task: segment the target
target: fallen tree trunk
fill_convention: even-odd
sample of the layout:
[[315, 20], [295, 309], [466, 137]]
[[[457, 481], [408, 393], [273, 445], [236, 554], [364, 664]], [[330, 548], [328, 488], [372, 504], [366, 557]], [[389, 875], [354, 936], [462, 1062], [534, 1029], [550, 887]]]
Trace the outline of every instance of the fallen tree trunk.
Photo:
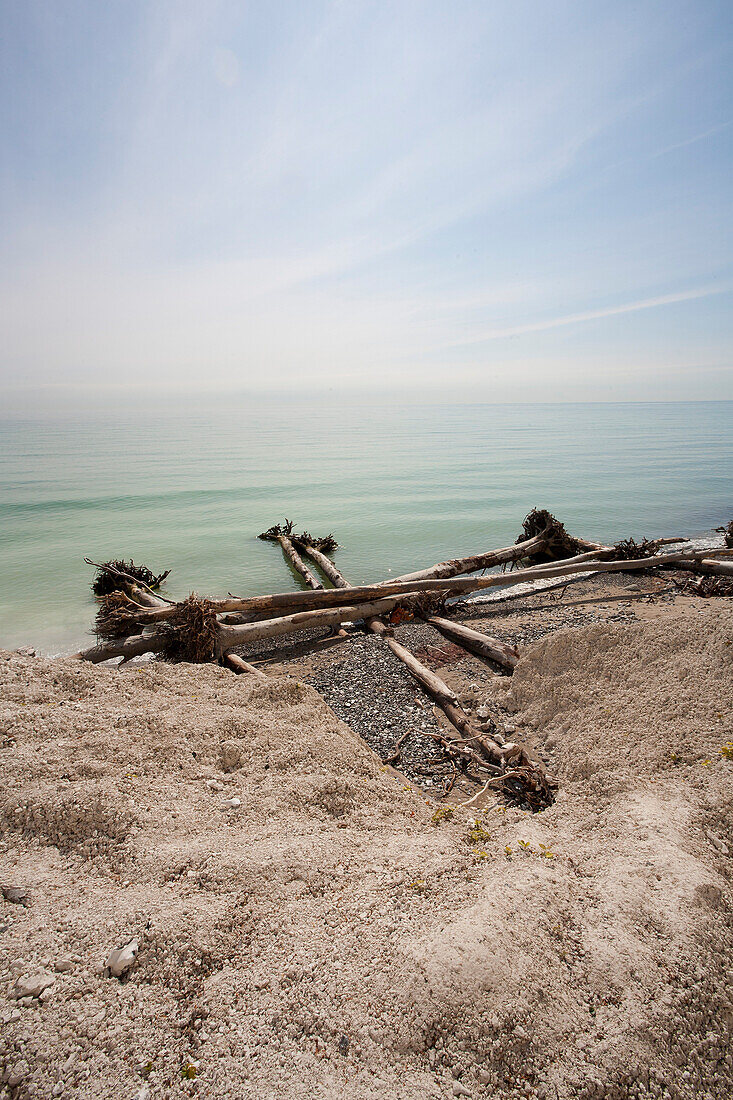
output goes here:
[[445, 637], [476, 654], [492, 661], [512, 672], [518, 661], [519, 657], [518, 651], [513, 647], [497, 639], [462, 625], [437, 616], [431, 616], [425, 620], [442, 633]]
[[390, 636], [384, 640], [390, 649], [408, 669], [414, 678], [423, 686], [427, 693], [444, 712], [451, 722], [464, 736], [468, 740], [479, 744], [486, 754], [490, 762], [496, 766], [503, 767], [506, 760], [514, 758], [522, 753], [522, 747], [511, 742], [503, 746], [478, 730], [473, 726], [470, 719], [459, 705], [455, 694], [443, 680], [417, 660], [411, 652]]
[[541, 534], [532, 538], [510, 546], [462, 558], [443, 561], [425, 569], [402, 575], [394, 579], [393, 583], [431, 579], [448, 578], [507, 563], [518, 560], [544, 548], [547, 544], [546, 538]]
[[324, 574], [334, 585], [338, 589], [347, 589], [352, 587], [335, 565], [327, 556], [314, 546], [307, 543], [302, 543], [301, 548], [318, 566]]
[[83, 650], [71, 656], [94, 664], [121, 657], [126, 661], [134, 657], [149, 653], [159, 653], [165, 650], [170, 641], [170, 637], [166, 634], [147, 633], [130, 636], [101, 643], [84, 651]]
[[698, 572], [723, 576], [733, 576], [733, 562], [720, 562], [713, 559], [704, 558], [695, 565], [695, 572]]
[[[209, 606], [217, 615], [223, 612], [259, 612], [267, 610], [285, 610], [289, 614], [280, 618], [295, 618], [301, 609], [335, 610], [357, 600], [362, 607], [376, 601], [391, 600], [390, 609], [403, 599], [415, 593], [438, 592], [453, 596], [541, 579], [569, 576], [581, 572], [627, 572], [659, 566], [693, 564], [718, 552], [708, 550], [680, 552], [622, 561], [603, 562], [592, 560], [593, 554], [579, 555], [567, 561], [538, 566], [508, 574], [501, 573], [480, 577], [453, 578], [448, 580], [434, 579], [406, 582], [391, 581], [377, 585], [336, 588], [328, 590], [292, 592], [245, 599], [232, 598], [209, 602]], [[146, 610], [135, 610], [132, 616], [137, 631], [175, 618], [180, 604]], [[254, 630], [276, 620], [264, 620], [263, 622], [234, 626], [219, 624], [221, 630]], [[330, 625], [366, 614], [367, 618], [382, 613], [367, 608], [366, 612], [335, 617]], [[292, 630], [303, 628], [295, 625]], [[100, 635], [106, 636], [101, 628]]]
[[280, 535], [277, 539], [287, 559], [293, 568], [303, 579], [310, 589], [317, 590], [323, 590], [323, 584], [313, 576], [311, 572], [303, 562], [296, 550], [290, 538], [285, 535]]

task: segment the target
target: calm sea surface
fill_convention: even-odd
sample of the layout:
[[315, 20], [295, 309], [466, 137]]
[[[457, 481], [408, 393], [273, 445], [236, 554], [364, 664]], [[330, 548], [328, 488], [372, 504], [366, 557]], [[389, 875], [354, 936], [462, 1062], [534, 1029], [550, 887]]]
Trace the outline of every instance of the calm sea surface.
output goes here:
[[277, 547], [257, 540], [256, 534], [286, 516], [315, 534], [333, 532], [343, 548], [336, 556], [341, 570], [358, 583], [514, 541], [531, 506], [549, 507], [573, 532], [605, 541], [627, 536], [701, 534], [733, 517], [733, 403], [407, 406], [320, 407], [315, 404], [249, 404], [240, 399], [205, 403], [185, 411], [120, 408], [111, 413], [0, 421], [0, 645], [32, 644], [49, 653], [73, 650], [88, 637], [96, 608], [88, 588], [93, 574], [82, 558], [132, 557], [158, 571], [171, 568], [168, 593], [253, 594], [291, 589], [295, 582]]

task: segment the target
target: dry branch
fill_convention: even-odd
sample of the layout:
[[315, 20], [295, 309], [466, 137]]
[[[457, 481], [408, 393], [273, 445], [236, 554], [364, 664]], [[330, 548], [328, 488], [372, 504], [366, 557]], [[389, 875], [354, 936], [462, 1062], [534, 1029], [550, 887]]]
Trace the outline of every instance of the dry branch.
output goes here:
[[222, 658], [222, 663], [229, 667], [236, 673], [245, 673], [253, 675], [260, 679], [264, 680], [268, 679], [267, 675], [254, 665], [240, 657], [239, 655], [231, 653], [226, 653]]

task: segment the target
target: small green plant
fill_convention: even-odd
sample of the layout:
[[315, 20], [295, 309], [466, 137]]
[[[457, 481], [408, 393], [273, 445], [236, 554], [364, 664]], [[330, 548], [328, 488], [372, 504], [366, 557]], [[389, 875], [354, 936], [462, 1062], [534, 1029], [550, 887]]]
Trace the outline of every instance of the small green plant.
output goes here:
[[554, 854], [550, 849], [540, 842], [539, 846], [541, 850], [540, 855], [545, 858], [550, 859], [556, 858]]
[[467, 835], [467, 842], [474, 846], [479, 845], [491, 839], [491, 833], [485, 829], [480, 819], [477, 818], [469, 829]]
[[474, 862], [478, 863], [486, 861], [490, 858], [488, 853], [484, 849], [474, 848], [472, 850], [474, 858]]
[[729, 741], [724, 743], [718, 751], [721, 756], [726, 760], [733, 761], [733, 741]]
[[194, 1080], [197, 1075], [199, 1062], [187, 1061], [181, 1066], [181, 1075], [183, 1079], [190, 1080]]
[[426, 889], [427, 885], [425, 880], [416, 880], [408, 884], [408, 888], [412, 890], [417, 893], [424, 893]]
[[529, 841], [523, 840], [519, 840], [518, 843], [521, 849], [526, 852], [533, 852]]
[[442, 806], [437, 808], [431, 818], [431, 823], [436, 826], [445, 821], [450, 821], [453, 817], [455, 813], [455, 808], [452, 806]]

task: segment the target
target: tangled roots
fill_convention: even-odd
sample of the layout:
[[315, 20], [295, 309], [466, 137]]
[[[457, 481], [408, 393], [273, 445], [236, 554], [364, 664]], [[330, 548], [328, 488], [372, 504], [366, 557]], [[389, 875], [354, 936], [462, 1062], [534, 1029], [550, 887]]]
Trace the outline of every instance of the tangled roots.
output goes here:
[[338, 544], [333, 535], [329, 534], [323, 537], [315, 537], [305, 530], [302, 534], [293, 536], [293, 542], [297, 549], [301, 549], [311, 547], [323, 553], [331, 553], [338, 549]]
[[527, 555], [522, 561], [534, 564], [541, 564], [565, 559], [580, 553], [584, 549], [573, 537], [568, 534], [563, 524], [545, 509], [533, 509], [524, 520], [522, 532], [516, 540], [516, 544], [541, 535], [547, 540], [545, 546]]
[[145, 609], [136, 603], [123, 591], [118, 590], [109, 593], [103, 597], [95, 620], [95, 633], [99, 639], [107, 641], [130, 635], [141, 629], [145, 624], [143, 616]]
[[446, 592], [428, 592], [419, 594], [406, 601], [414, 614], [421, 618], [428, 618], [435, 615], [439, 616], [443, 616], [447, 613], [446, 602], [448, 595]]
[[632, 538], [621, 541], [615, 544], [612, 555], [608, 555], [606, 560], [618, 561], [638, 559], [651, 556], [657, 553], [659, 546], [658, 541], [643, 539], [638, 543]]
[[727, 577], [706, 575], [697, 580], [689, 580], [682, 585], [682, 590], [690, 594], [707, 598], [712, 597], [733, 597], [733, 579]]
[[164, 652], [165, 659], [176, 662], [205, 663], [217, 659], [218, 625], [214, 605], [208, 600], [193, 593], [186, 600], [176, 605], [175, 614], [165, 623], [164, 630], [169, 639]]
[[259, 535], [258, 538], [262, 540], [275, 541], [282, 536], [290, 537], [293, 533], [294, 521], [290, 520], [286, 518], [283, 525], [275, 525]]
[[95, 596], [102, 597], [114, 592], [125, 591], [131, 583], [139, 582], [151, 589], [156, 590], [170, 574], [170, 570], [166, 570], [161, 575], [156, 575], [145, 565], [136, 566], [133, 561], [113, 560], [97, 565], [98, 572], [91, 586]]
[[294, 532], [294, 521], [286, 519], [282, 525], [275, 525], [259, 535], [259, 539], [271, 541], [275, 541], [282, 536], [290, 538], [294, 546], [301, 550], [307, 547], [311, 547], [324, 553], [331, 553], [338, 549], [338, 544], [332, 533], [322, 537], [314, 537], [309, 532], [305, 531], [300, 534]]

